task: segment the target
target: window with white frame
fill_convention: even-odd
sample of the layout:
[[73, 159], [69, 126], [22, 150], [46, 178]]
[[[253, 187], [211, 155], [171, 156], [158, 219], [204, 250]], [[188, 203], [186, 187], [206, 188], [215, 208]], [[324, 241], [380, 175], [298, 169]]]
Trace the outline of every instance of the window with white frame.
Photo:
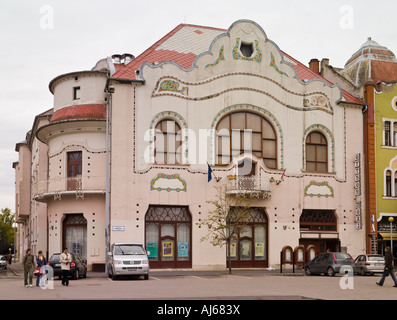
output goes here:
[[181, 139], [181, 128], [174, 120], [170, 119], [166, 119], [161, 121], [156, 125], [155, 142], [155, 162], [158, 164], [181, 164], [181, 157], [180, 148], [182, 144]]
[[383, 119], [383, 146], [393, 147], [397, 147], [397, 120], [389, 119]]
[[216, 163], [223, 165], [231, 163], [233, 157], [237, 157], [244, 153], [250, 153], [263, 160], [266, 167], [273, 169], [277, 169], [277, 138], [275, 130], [269, 121], [263, 117], [255, 113], [241, 111], [237, 111], [222, 118], [218, 123], [216, 129]]

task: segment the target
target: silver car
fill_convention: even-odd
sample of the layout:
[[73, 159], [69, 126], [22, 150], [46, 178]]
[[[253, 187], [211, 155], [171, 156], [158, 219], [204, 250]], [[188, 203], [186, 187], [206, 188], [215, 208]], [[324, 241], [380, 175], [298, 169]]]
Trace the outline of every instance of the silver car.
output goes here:
[[0, 255], [0, 273], [2, 270], [6, 270], [7, 268], [7, 256]]
[[143, 275], [145, 280], [149, 280], [149, 263], [147, 255], [143, 245], [139, 243], [114, 243], [111, 247], [111, 251], [108, 253], [109, 257], [109, 262], [108, 266], [109, 276], [115, 279], [119, 276], [133, 276], [137, 275], [139, 276]]
[[354, 272], [358, 274], [364, 275], [369, 274], [373, 275], [375, 273], [383, 273], [385, 265], [385, 259], [383, 255], [377, 254], [363, 254], [365, 255], [360, 255], [355, 259], [355, 263]]

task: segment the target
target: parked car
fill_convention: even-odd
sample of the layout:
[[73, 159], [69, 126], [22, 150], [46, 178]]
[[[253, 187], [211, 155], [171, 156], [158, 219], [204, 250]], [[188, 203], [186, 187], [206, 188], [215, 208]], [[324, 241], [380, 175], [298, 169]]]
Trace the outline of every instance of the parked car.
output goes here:
[[304, 269], [306, 275], [321, 274], [326, 274], [329, 276], [333, 276], [337, 273], [340, 273], [342, 266], [349, 266], [354, 269], [354, 261], [352, 257], [348, 253], [332, 252], [327, 252], [318, 255], [313, 259], [305, 265]]
[[[80, 277], [84, 277], [85, 278], [87, 274], [87, 262], [81, 258], [78, 254], [74, 253], [68, 253], [72, 256], [72, 261], [70, 265], [70, 276], [75, 280], [76, 280]], [[61, 265], [60, 261], [60, 257], [61, 253], [54, 253], [51, 257], [48, 262], [49, 264], [53, 269], [53, 276], [56, 276], [61, 277], [62, 275]]]
[[7, 256], [3, 255], [0, 255], [0, 271], [8, 269], [7, 268], [8, 261]]
[[364, 255], [360, 255], [355, 259], [355, 263], [354, 272], [358, 274], [365, 275], [368, 273], [372, 275], [375, 273], [383, 273], [385, 265], [385, 259], [383, 255], [379, 254], [362, 254]]
[[115, 279], [119, 276], [131, 276], [133, 275], [144, 276], [145, 281], [149, 279], [149, 263], [147, 253], [144, 248], [143, 244], [137, 243], [114, 243], [111, 247], [110, 252], [108, 252], [109, 258], [108, 266], [109, 276]]

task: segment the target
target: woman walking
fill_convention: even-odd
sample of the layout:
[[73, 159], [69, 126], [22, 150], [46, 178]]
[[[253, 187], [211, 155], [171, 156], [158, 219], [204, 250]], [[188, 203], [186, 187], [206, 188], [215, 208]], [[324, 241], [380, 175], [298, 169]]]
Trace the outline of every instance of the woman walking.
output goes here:
[[47, 263], [42, 251], [41, 250], [38, 252], [38, 256], [36, 260], [37, 266], [38, 267], [40, 268], [40, 273], [37, 277], [36, 282], [36, 286], [39, 286], [39, 282], [41, 287], [42, 286], [44, 285], [43, 280], [45, 271], [45, 267]]
[[24, 283], [25, 287], [28, 287], [28, 283], [30, 287], [32, 287], [33, 273], [33, 272], [35, 268], [34, 258], [32, 254], [32, 250], [31, 249], [27, 249], [26, 254], [24, 258], [22, 263], [24, 268]]

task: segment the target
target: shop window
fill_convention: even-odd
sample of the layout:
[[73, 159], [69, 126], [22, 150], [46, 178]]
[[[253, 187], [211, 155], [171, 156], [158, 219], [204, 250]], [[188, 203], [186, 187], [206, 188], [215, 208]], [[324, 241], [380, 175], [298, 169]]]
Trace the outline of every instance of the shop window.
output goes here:
[[312, 132], [307, 136], [306, 141], [306, 170], [309, 172], [328, 172], [328, 151], [327, 140], [323, 134], [319, 132]]
[[150, 206], [146, 214], [145, 221], [145, 225], [146, 249], [150, 252], [149, 259], [151, 267], [158, 268], [162, 268], [191, 267], [192, 262], [191, 257], [192, 252], [191, 245], [191, 217], [187, 207], [161, 206]]
[[[239, 233], [236, 240], [231, 242], [230, 253], [232, 267], [263, 267], [267, 265], [267, 218], [263, 208], [250, 208], [245, 222], [246, 224]], [[233, 208], [231, 211], [229, 223], [233, 224]]]
[[273, 169], [277, 168], [277, 139], [275, 131], [272, 125], [264, 118], [254, 113], [246, 112], [236, 112], [228, 115], [220, 120], [216, 128], [216, 140], [217, 164], [225, 165], [230, 163], [233, 157], [237, 157], [244, 153], [252, 154], [259, 158], [263, 159], [264, 164], [269, 168]]
[[158, 164], [181, 164], [181, 157], [180, 148], [182, 144], [181, 139], [181, 130], [179, 125], [174, 121], [169, 119], [160, 121], [156, 126], [155, 143], [155, 162]]

